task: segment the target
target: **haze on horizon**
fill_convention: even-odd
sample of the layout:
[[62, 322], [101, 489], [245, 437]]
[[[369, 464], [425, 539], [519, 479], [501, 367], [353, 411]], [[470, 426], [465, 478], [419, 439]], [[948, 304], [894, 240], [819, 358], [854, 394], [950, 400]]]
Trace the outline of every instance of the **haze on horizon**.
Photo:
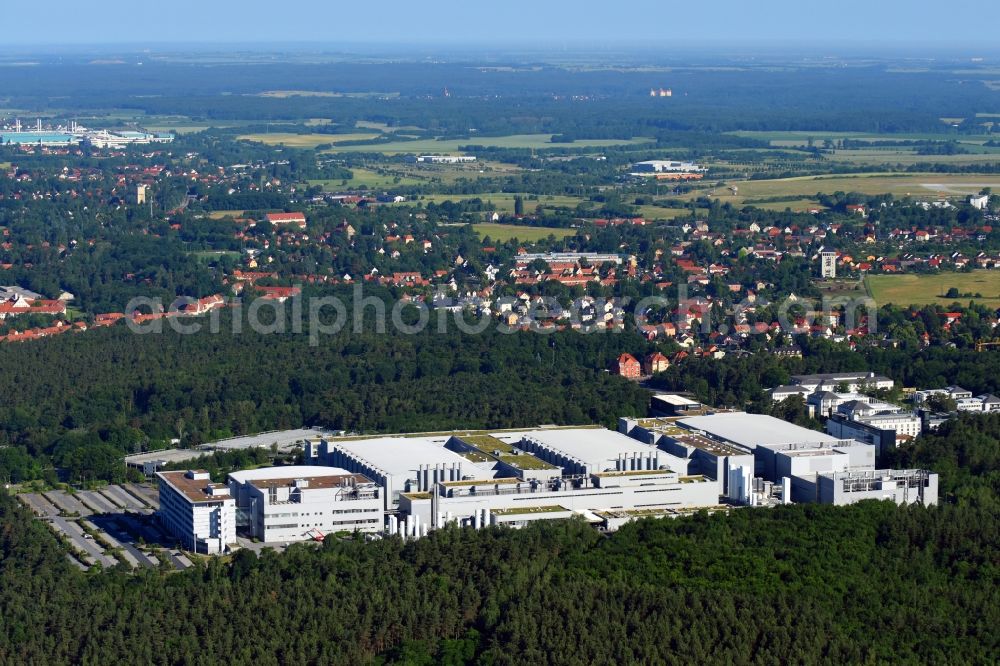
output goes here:
[[268, 0], [174, 0], [166, 5], [118, 0], [103, 0], [99, 9], [77, 6], [70, 21], [57, 19], [68, 11], [66, 0], [42, 0], [15, 14], [4, 40], [7, 47], [40, 47], [105, 44], [147, 45], [173, 43], [220, 45], [322, 44], [331, 46], [356, 44], [534, 46], [541, 50], [592, 45], [596, 49], [632, 45], [668, 50], [674, 45], [690, 48], [701, 42], [717, 47], [723, 44], [768, 48], [783, 44], [826, 46], [863, 44], [868, 48], [900, 49], [912, 52], [948, 50], [996, 50], [995, 40], [975, 26], [987, 26], [996, 9], [984, 0], [954, 0], [946, 5], [928, 0], [837, 0], [770, 0], [754, 3], [743, 0], [720, 0], [710, 5], [664, 0], [638, 0], [613, 6], [596, 0], [552, 1], [509, 0], [503, 3], [484, 3], [465, 0], [385, 1], [374, 3], [342, 3], [329, 0], [288, 0], [279, 4]]

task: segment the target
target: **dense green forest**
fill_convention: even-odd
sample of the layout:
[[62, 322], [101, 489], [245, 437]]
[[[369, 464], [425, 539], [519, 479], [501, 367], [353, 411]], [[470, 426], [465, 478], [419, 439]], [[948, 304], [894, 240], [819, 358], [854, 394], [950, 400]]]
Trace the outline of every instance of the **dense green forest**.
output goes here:
[[370, 322], [357, 334], [352, 324], [336, 335], [320, 336], [318, 346], [310, 345], [308, 330], [296, 335], [289, 318], [285, 334], [255, 333], [243, 317], [242, 332], [235, 334], [227, 311], [216, 335], [206, 330], [194, 335], [182, 335], [165, 326], [162, 334], [135, 334], [123, 325], [36, 343], [0, 346], [0, 389], [7, 398], [7, 417], [0, 426], [0, 440], [12, 447], [0, 450], [0, 475], [15, 481], [37, 478], [44, 458], [65, 469], [72, 480], [121, 478], [121, 455], [179, 438], [185, 447], [227, 436], [312, 424], [356, 432], [403, 432], [456, 428], [598, 423], [613, 424], [618, 416], [646, 414], [649, 393], [633, 384], [603, 371], [622, 351], [641, 351], [649, 345], [637, 335], [503, 334], [491, 325], [482, 335], [461, 334], [453, 323], [446, 334], [436, 332], [436, 323], [418, 335], [405, 335], [390, 325], [386, 334], [378, 334]]
[[[3, 663], [260, 663], [384, 664], [807, 663], [996, 663], [1000, 653], [996, 628], [1000, 615], [996, 553], [1000, 547], [996, 443], [1000, 437], [1000, 416], [974, 421], [968, 416], [899, 455], [948, 472], [943, 506], [927, 508], [869, 502], [847, 507], [802, 505], [633, 523], [608, 537], [574, 521], [537, 524], [525, 529], [441, 530], [415, 542], [328, 539], [322, 548], [296, 544], [286, 554], [238, 552], [230, 564], [217, 558], [180, 573], [153, 570], [80, 573], [67, 562], [51, 533], [7, 496], [0, 497], [0, 659]], [[982, 434], [974, 445], [967, 442], [971, 429]]]

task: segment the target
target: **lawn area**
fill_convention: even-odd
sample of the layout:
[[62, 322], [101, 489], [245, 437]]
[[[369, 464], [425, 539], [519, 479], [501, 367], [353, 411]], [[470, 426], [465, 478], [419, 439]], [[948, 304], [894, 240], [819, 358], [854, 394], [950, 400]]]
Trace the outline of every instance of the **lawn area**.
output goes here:
[[239, 259], [241, 254], [237, 251], [226, 251], [222, 250], [218, 251], [204, 250], [206, 251], [193, 251], [191, 254], [201, 261], [209, 262], [220, 258], [224, 256], [228, 256], [234, 259]]
[[[307, 181], [310, 186], [319, 185], [329, 192], [345, 188], [358, 188], [362, 186], [375, 190], [390, 188], [394, 186], [403, 186], [420, 185], [427, 180], [404, 175], [404, 172], [390, 171], [383, 172], [372, 170], [352, 167], [353, 178], [346, 180], [346, 187], [341, 179], [319, 180], [311, 180]], [[399, 181], [395, 182], [398, 174]]]
[[208, 217], [215, 220], [222, 219], [226, 217], [238, 218], [241, 217], [245, 214], [245, 210], [216, 210], [208, 213]]
[[[959, 198], [978, 193], [983, 187], [1000, 188], [1000, 174], [883, 174], [868, 174], [825, 176], [811, 176], [781, 179], [730, 181], [726, 186], [738, 186], [738, 194], [734, 195], [726, 188], [710, 189], [707, 194], [724, 202], [729, 202], [735, 205], [752, 204], [754, 200], [787, 197], [810, 196], [818, 193], [831, 194], [838, 191], [859, 193], [873, 195], [890, 193], [897, 197], [911, 196], [918, 199]], [[773, 207], [777, 204], [782, 209], [791, 202], [767, 203], [761, 207]], [[692, 197], [706, 194], [703, 188], [691, 192]]]
[[489, 237], [494, 241], [505, 242], [515, 238], [524, 242], [535, 242], [553, 235], [557, 238], [564, 238], [575, 234], [576, 229], [539, 227], [490, 223], [480, 223], [472, 225], [481, 238]]
[[476, 145], [501, 148], [522, 149], [564, 148], [568, 149], [628, 145], [636, 145], [652, 142], [649, 138], [635, 138], [628, 140], [578, 140], [571, 143], [551, 143], [552, 134], [525, 134], [496, 137], [483, 136], [458, 139], [420, 139], [408, 141], [396, 141], [366, 145], [338, 146], [325, 151], [331, 153], [356, 152], [377, 152], [387, 154], [442, 154], [461, 153], [460, 146]]
[[335, 144], [347, 141], [365, 141], [377, 138], [381, 134], [364, 133], [327, 134], [319, 133], [302, 134], [275, 132], [271, 133], [260, 133], [237, 136], [237, 140], [243, 140], [259, 142], [268, 145], [283, 145], [295, 148], [312, 148], [325, 144]]
[[[969, 273], [944, 273], [928, 275], [907, 274], [903, 275], [871, 275], [866, 278], [866, 289], [879, 306], [890, 303], [902, 306], [933, 304], [947, 305], [955, 301], [965, 303], [972, 300], [995, 307], [1000, 305], [1000, 270], [976, 270]], [[969, 297], [945, 298], [944, 294], [953, 287], [961, 293], [982, 293], [982, 298]]]

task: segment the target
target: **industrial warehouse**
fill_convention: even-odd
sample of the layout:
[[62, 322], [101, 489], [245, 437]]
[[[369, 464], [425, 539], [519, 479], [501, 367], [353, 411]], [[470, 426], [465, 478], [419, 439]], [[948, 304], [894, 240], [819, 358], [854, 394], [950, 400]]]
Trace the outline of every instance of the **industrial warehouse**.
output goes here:
[[66, 126], [44, 127], [39, 119], [34, 129], [24, 129], [18, 119], [12, 126], [0, 128], [0, 144], [7, 145], [62, 147], [88, 145], [97, 148], [120, 148], [130, 145], [143, 145], [172, 142], [174, 138], [173, 134], [130, 130], [92, 130], [73, 122]]
[[305, 465], [264, 468], [231, 473], [227, 485], [211, 483], [206, 471], [159, 472], [162, 524], [189, 550], [205, 553], [224, 553], [235, 545], [237, 535], [267, 544], [323, 539], [327, 534], [350, 532], [417, 538], [448, 525], [478, 528], [497, 525], [520, 527], [533, 521], [578, 518], [611, 532], [628, 522], [644, 517], [673, 517], [700, 510], [715, 511], [811, 502], [841, 505], [868, 499], [936, 505], [938, 476], [930, 471], [877, 469], [875, 445], [851, 439], [840, 439], [765, 415], [713, 410], [675, 396], [657, 396], [662, 404], [684, 405], [677, 415], [642, 419], [620, 419], [617, 432], [599, 427], [541, 427], [521, 430], [473, 431], [366, 437], [315, 435], [301, 441]]

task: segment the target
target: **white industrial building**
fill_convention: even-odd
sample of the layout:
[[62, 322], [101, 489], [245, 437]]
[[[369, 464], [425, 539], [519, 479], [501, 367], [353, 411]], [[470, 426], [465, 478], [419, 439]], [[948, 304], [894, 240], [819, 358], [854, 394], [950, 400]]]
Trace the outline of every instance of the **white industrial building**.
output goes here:
[[226, 486], [212, 483], [208, 472], [203, 470], [157, 472], [159, 483], [160, 519], [164, 528], [181, 543], [182, 547], [198, 553], [217, 554], [225, 552], [229, 546], [236, 543], [235, 502]]
[[858, 393], [862, 388], [875, 389], [891, 389], [894, 385], [893, 379], [870, 372], [845, 372], [841, 373], [811, 374], [807, 375], [792, 375], [791, 380], [793, 385], [802, 386], [812, 392], [824, 390], [837, 391], [839, 386], [847, 386], [847, 392]]
[[307, 440], [305, 446], [305, 459], [308, 464], [342, 467], [352, 473], [363, 474], [384, 489], [383, 506], [387, 511], [396, 506], [402, 493], [428, 492], [440, 481], [456, 481], [468, 478], [491, 479], [494, 474], [487, 465], [481, 468], [471, 460], [444, 447], [451, 435], [437, 436], [396, 436], [369, 438], [332, 438], [320, 437]]
[[339, 468], [315, 466], [286, 466], [241, 471], [229, 474], [228, 485], [235, 502], [237, 527], [246, 530], [248, 536], [267, 543], [300, 541], [308, 539], [321, 540], [329, 533], [344, 532], [378, 532], [383, 528], [383, 505], [380, 487], [368, 478]]
[[520, 440], [519, 448], [532, 454], [544, 461], [562, 467], [564, 475], [580, 475], [620, 471], [656, 470], [660, 467], [659, 457], [661, 453], [654, 447], [646, 445], [619, 433], [600, 428], [581, 428], [575, 429], [542, 430], [512, 433], [511, 437]]
[[686, 472], [687, 462], [621, 434], [601, 428], [573, 428], [545, 427], [538, 429], [369, 438], [315, 438], [305, 444], [307, 461], [338, 466], [369, 478], [384, 487], [388, 533], [416, 537], [449, 523], [478, 527], [493, 524], [520, 525], [530, 521], [578, 515], [594, 523], [603, 522], [596, 512], [664, 512], [719, 505], [720, 480]]
[[[736, 445], [753, 452], [754, 461], [753, 475], [775, 484], [781, 484], [783, 491], [782, 500], [802, 502], [826, 501], [830, 495], [821, 495], [819, 487], [820, 479], [825, 475], [875, 473], [875, 446], [849, 438], [838, 438], [801, 427], [769, 416], [732, 412], [681, 419], [676, 422], [679, 426], [699, 433], [711, 439]], [[894, 474], [908, 474], [925, 480], [920, 495], [920, 501], [926, 504], [937, 503], [937, 475], [919, 470], [896, 470]], [[746, 483], [746, 471], [730, 467], [728, 485]], [[840, 494], [842, 501], [866, 499], [863, 494]]]
[[472, 163], [476, 161], [476, 156], [435, 155], [421, 155], [416, 158], [417, 163], [418, 162], [441, 164], [451, 164]]
[[698, 173], [708, 170], [697, 164], [689, 161], [663, 160], [648, 160], [633, 164], [631, 168], [630, 175], [653, 175], [661, 173]]
[[933, 505], [937, 503], [938, 487], [938, 475], [924, 470], [868, 470], [818, 474], [818, 487], [819, 501], [827, 504], [844, 505], [867, 499], [892, 501], [898, 504], [916, 504]]

